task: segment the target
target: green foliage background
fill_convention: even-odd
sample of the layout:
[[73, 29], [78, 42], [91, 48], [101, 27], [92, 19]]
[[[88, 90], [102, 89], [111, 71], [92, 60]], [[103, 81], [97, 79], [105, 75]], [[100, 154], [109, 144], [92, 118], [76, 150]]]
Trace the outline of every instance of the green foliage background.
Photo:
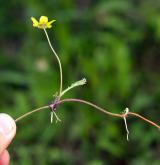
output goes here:
[[[85, 99], [95, 103], [103, 107], [112, 112], [121, 113], [125, 107], [129, 107], [131, 111], [141, 114], [158, 123], [160, 122], [160, 103], [159, 105], [160, 94], [160, 0], [154, 0], [70, 0], [65, 1], [61, 0], [30, 0], [26, 1], [16, 0], [9, 1], [1, 1], [0, 10], [0, 80], [0, 112], [8, 113], [15, 118], [35, 108], [49, 104], [53, 99], [52, 95], [58, 90], [59, 84], [59, 73], [57, 62], [55, 58], [51, 53], [44, 34], [41, 30], [33, 28], [30, 18], [32, 16], [38, 17], [44, 15], [57, 20], [53, 29], [48, 30], [50, 37], [55, 49], [59, 55], [63, 64], [64, 82], [64, 88], [85, 76], [88, 81], [87, 85], [74, 90], [65, 96]], [[69, 164], [104, 165], [116, 164], [145, 165], [156, 165], [160, 164], [160, 138], [159, 131], [153, 127], [135, 118], [129, 118], [128, 121], [130, 133], [130, 142], [126, 142], [126, 135], [123, 120], [104, 115], [87, 106], [76, 103], [66, 103], [58, 108], [57, 112], [63, 123], [55, 124], [50, 124], [50, 112], [47, 110], [37, 113], [17, 123], [17, 135], [12, 144], [9, 148], [11, 156], [11, 164], [16, 165], [18, 164], [23, 165], [37, 164], [39, 165], [50, 164], [71, 165]]]

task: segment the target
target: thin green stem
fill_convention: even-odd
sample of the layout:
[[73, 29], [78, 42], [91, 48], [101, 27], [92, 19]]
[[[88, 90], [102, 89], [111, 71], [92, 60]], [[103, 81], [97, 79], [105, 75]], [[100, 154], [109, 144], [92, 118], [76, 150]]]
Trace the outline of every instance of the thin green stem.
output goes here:
[[38, 108], [26, 113], [25, 114], [21, 116], [16, 119], [15, 118], [15, 122], [16, 122], [32, 114], [41, 110], [43, 110], [49, 108], [49, 106], [45, 106]]
[[60, 83], [59, 96], [61, 95], [62, 89], [63, 78], [62, 71], [62, 67], [61, 62], [59, 57], [55, 51], [50, 41], [50, 39], [46, 30], [47, 29], [43, 29], [44, 31], [49, 45], [57, 60], [59, 65], [60, 75]]

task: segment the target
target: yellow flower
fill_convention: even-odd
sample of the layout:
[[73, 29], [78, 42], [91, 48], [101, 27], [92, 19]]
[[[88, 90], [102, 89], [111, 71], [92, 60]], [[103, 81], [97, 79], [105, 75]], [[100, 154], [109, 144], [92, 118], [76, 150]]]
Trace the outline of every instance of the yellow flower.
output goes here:
[[42, 29], [51, 28], [52, 27], [52, 23], [56, 21], [57, 20], [53, 20], [48, 22], [48, 17], [44, 16], [41, 16], [39, 20], [39, 22], [33, 17], [31, 17], [31, 19], [33, 23], [33, 27], [36, 27]]

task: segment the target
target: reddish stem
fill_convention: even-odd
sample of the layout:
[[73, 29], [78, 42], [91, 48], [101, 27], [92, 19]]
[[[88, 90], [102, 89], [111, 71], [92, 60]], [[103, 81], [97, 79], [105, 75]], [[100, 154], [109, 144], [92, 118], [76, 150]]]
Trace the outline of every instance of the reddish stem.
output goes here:
[[116, 117], [125, 118], [123, 117], [127, 118], [129, 115], [138, 117], [139, 118], [143, 120], [149, 124], [158, 128], [159, 130], [160, 128], [160, 126], [159, 125], [144, 117], [136, 113], [131, 112], [120, 114], [112, 113], [92, 103], [81, 99], [71, 98], [67, 99], [64, 99], [59, 101], [58, 104], [61, 104], [65, 102], [77, 102], [89, 105], [108, 115]]

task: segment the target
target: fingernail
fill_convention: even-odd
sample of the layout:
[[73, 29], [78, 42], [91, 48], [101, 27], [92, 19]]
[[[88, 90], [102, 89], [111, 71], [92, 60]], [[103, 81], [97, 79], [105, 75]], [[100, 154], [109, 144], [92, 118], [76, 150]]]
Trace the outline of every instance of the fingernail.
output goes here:
[[14, 121], [10, 116], [6, 114], [0, 113], [0, 131], [2, 134], [7, 135], [11, 132], [15, 125]]

